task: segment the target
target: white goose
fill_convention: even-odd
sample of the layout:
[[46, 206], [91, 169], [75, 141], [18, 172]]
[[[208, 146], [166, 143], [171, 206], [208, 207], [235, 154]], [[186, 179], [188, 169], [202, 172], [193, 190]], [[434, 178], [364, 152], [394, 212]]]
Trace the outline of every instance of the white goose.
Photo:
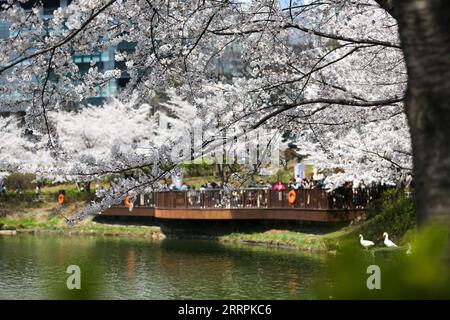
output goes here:
[[374, 245], [374, 241], [364, 240], [362, 234], [359, 235], [360, 239], [360, 243], [363, 247], [367, 249], [368, 247], [369, 249], [369, 247]]
[[389, 233], [385, 232], [383, 234], [384, 239], [384, 243], [386, 247], [398, 247], [397, 245], [388, 238], [388, 234]]

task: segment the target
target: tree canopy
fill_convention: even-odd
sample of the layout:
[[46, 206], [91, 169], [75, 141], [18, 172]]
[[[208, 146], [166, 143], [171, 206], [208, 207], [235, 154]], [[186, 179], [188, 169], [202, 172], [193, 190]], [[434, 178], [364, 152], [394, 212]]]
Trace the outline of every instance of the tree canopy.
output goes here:
[[[78, 141], [89, 145], [98, 142], [102, 148], [110, 147], [117, 151], [117, 146], [142, 138], [150, 149], [158, 151], [144, 154], [129, 149], [119, 167], [110, 163], [101, 150], [81, 159], [73, 151], [71, 174], [100, 175], [127, 169], [151, 166], [155, 172], [149, 176], [147, 171], [136, 179], [123, 181], [121, 192], [150, 185], [156, 188], [155, 181], [165, 173], [161, 166], [169, 162], [170, 150], [179, 143], [187, 124], [192, 124], [195, 118], [201, 119], [205, 127], [212, 128], [211, 135], [194, 151], [203, 152], [220, 147], [223, 131], [248, 132], [262, 127], [295, 134], [298, 146], [316, 160], [319, 167], [344, 167], [348, 179], [363, 179], [367, 180], [396, 179], [412, 169], [412, 152], [407, 116], [404, 104], [408, 78], [397, 18], [392, 1], [353, 0], [301, 1], [248, 1], [94, 0], [74, 0], [67, 7], [56, 10], [51, 17], [41, 15], [39, 0], [26, 12], [19, 1], [2, 2], [0, 20], [10, 23], [11, 37], [0, 40], [0, 96], [11, 98], [1, 103], [9, 108], [26, 108], [26, 127], [48, 144], [49, 150], [71, 150], [64, 143], [64, 134], [83, 123], [100, 132], [93, 137], [81, 134]], [[112, 113], [96, 118], [95, 111], [85, 111], [92, 122], [78, 121], [79, 115], [70, 115], [61, 111], [75, 101], [81, 101], [99, 87], [106, 86], [109, 80], [118, 77], [122, 71], [130, 75], [130, 81], [116, 98], [124, 103], [134, 97], [128, 107], [131, 113], [142, 116], [142, 105], [149, 103], [159, 92], [170, 90], [174, 100], [171, 105], [179, 114], [171, 118], [181, 120], [162, 145], [153, 135], [151, 126], [138, 133], [139, 121], [126, 116], [119, 119]], [[124, 63], [127, 71], [118, 69], [100, 72], [95, 62], [87, 71], [80, 71], [72, 56], [76, 53], [100, 52], [125, 42], [133, 44], [134, 50], [116, 51], [115, 61]], [[233, 72], [225, 75], [218, 67], [225, 62]], [[104, 129], [97, 126], [95, 119], [103, 122]], [[120, 135], [114, 139], [114, 127]]]

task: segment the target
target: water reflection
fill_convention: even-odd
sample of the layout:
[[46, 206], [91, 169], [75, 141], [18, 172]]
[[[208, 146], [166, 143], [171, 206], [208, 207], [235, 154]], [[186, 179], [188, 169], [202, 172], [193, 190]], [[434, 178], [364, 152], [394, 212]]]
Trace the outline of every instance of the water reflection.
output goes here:
[[127, 255], [126, 261], [127, 271], [127, 277], [129, 282], [133, 280], [134, 279], [135, 267], [135, 258], [134, 249], [129, 249]]
[[[258, 247], [246, 247], [203, 241], [165, 240], [161, 242], [151, 242], [147, 240], [139, 240], [111, 238], [22, 236], [0, 238], [0, 298], [26, 299], [67, 298], [130, 299], [306, 299], [314, 298], [312, 283], [323, 275], [323, 267], [327, 257], [315, 256], [289, 250], [277, 250]], [[79, 265], [82, 271], [82, 293], [70, 292], [65, 287], [67, 276], [65, 270], [69, 264]]]

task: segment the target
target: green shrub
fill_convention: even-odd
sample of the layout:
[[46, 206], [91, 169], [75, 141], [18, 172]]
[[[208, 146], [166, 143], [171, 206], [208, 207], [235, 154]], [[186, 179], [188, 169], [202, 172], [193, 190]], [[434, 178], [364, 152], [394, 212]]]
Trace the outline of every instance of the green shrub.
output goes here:
[[269, 183], [274, 184], [278, 182], [278, 180], [285, 184], [289, 183], [289, 182], [293, 177], [293, 173], [291, 170], [279, 169], [275, 175], [270, 176], [267, 180]]
[[412, 198], [406, 197], [403, 191], [390, 190], [385, 192], [381, 198], [373, 204], [371, 208], [368, 211], [368, 221], [358, 232], [362, 233], [366, 239], [380, 240], [384, 232], [388, 233], [390, 238], [399, 241], [405, 234], [409, 230], [413, 229], [416, 224], [416, 220], [413, 201]]
[[215, 165], [205, 160], [206, 161], [193, 161], [181, 164], [181, 167], [185, 173], [187, 177], [196, 177], [209, 176], [213, 175], [213, 174], [215, 170]]

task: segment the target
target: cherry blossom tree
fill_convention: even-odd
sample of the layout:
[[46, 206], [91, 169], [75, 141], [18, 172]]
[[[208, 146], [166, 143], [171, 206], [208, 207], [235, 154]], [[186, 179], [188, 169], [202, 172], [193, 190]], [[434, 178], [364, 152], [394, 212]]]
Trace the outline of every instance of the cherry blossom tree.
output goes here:
[[[3, 3], [0, 19], [9, 22], [13, 37], [1, 40], [0, 59], [1, 96], [21, 96], [9, 104], [27, 107], [27, 124], [36, 132], [46, 136], [51, 148], [59, 148], [57, 121], [48, 115], [58, 112], [72, 102], [81, 100], [119, 75], [121, 70], [100, 72], [95, 64], [85, 73], [80, 72], [71, 57], [73, 53], [101, 51], [125, 41], [136, 45], [134, 51], [116, 52], [116, 61], [125, 63], [130, 82], [117, 98], [122, 101], [130, 101], [131, 96], [136, 106], [147, 103], [159, 92], [170, 88], [183, 101], [189, 104], [189, 120], [193, 112], [217, 128], [193, 153], [219, 148], [225, 131], [242, 132], [263, 128], [294, 132], [303, 146], [325, 165], [345, 167], [349, 178], [364, 172], [366, 178], [396, 178], [413, 164], [418, 187], [416, 194], [418, 217], [441, 215], [448, 201], [448, 183], [442, 172], [447, 172], [449, 155], [443, 149], [450, 134], [444, 124], [448, 116], [445, 75], [448, 70], [447, 56], [448, 34], [445, 20], [449, 7], [444, 0], [422, 1], [378, 0], [246, 1], [94, 0], [75, 0], [67, 7], [56, 10], [52, 18], [44, 18], [39, 13], [39, 1], [29, 13], [23, 10], [19, 2], [10, 0]], [[156, 180], [165, 171], [160, 169], [170, 163], [169, 156], [173, 146], [182, 143], [181, 129], [168, 132], [167, 144], [150, 143], [152, 151], [144, 154], [122, 152], [114, 140], [112, 157], [118, 162], [86, 160], [73, 165], [70, 173], [89, 177], [132, 169], [152, 168], [154, 174], [149, 176], [143, 169], [138, 179], [121, 181], [121, 192], [157, 185]], [[239, 73], [227, 78], [216, 70], [219, 61], [225, 61], [231, 52], [239, 52]], [[424, 73], [430, 58], [435, 68]], [[428, 54], [426, 48], [439, 48]], [[422, 106], [430, 112], [420, 112]]]
[[411, 144], [407, 127], [398, 123], [405, 123], [404, 115], [402, 114], [385, 121], [371, 122], [351, 129], [343, 135], [338, 135], [334, 132], [323, 132], [317, 143], [305, 143], [300, 146], [301, 153], [309, 155], [309, 161], [315, 164], [318, 169], [344, 169], [344, 174], [329, 177], [328, 181], [333, 181], [334, 186], [340, 185], [347, 181], [353, 181], [357, 183], [362, 179], [365, 183], [396, 182], [405, 174], [412, 171]]
[[24, 173], [37, 173], [43, 170], [49, 169], [52, 165], [54, 160], [49, 151], [44, 148], [43, 144], [39, 141], [39, 137], [30, 136], [26, 137], [19, 124], [19, 120], [15, 117], [0, 117], [0, 130], [2, 137], [0, 141], [0, 172], [12, 172], [12, 171]]

